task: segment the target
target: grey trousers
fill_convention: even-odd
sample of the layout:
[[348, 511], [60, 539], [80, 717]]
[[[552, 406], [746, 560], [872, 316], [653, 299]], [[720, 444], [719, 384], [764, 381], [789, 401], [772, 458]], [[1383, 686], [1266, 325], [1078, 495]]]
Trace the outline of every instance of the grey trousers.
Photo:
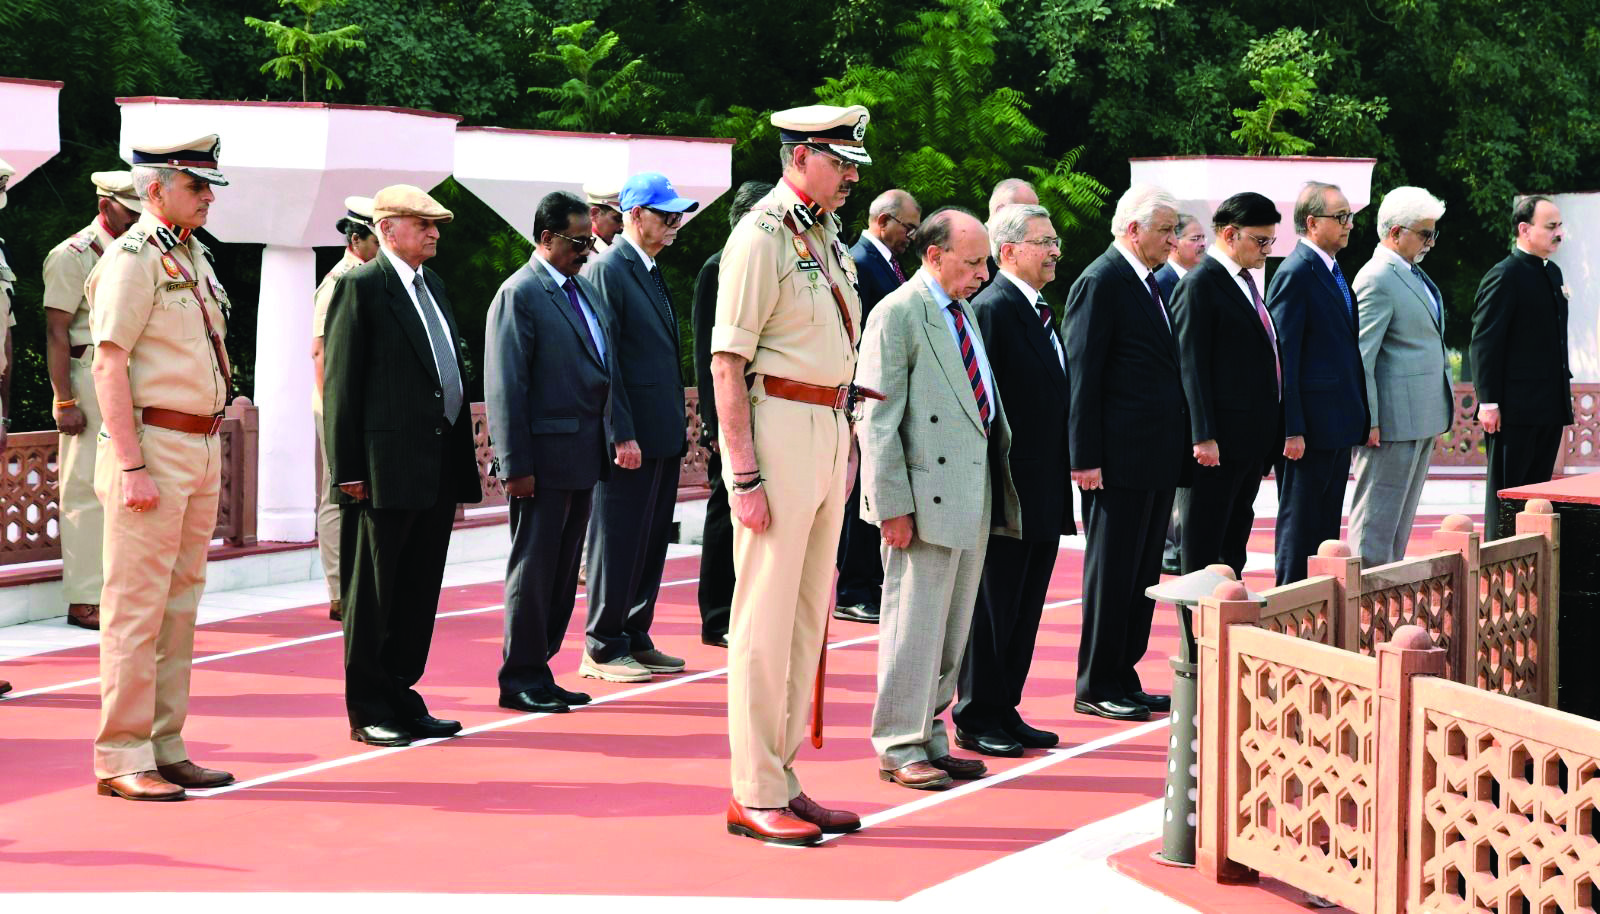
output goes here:
[[1432, 438], [1402, 441], [1383, 441], [1377, 448], [1359, 447], [1354, 450], [1354, 488], [1350, 530], [1357, 552], [1366, 567], [1397, 561], [1404, 557], [1421, 494], [1427, 477], [1433, 444]]
[[888, 770], [949, 755], [949, 739], [944, 721], [938, 716], [953, 703], [969, 634], [988, 543], [989, 512], [986, 496], [976, 548], [957, 550], [931, 544], [914, 537], [908, 549], [883, 548], [884, 574], [878, 645], [878, 692], [872, 716], [871, 739], [882, 769]]
[[316, 438], [321, 468], [322, 485], [319, 489], [316, 516], [316, 532], [320, 556], [331, 602], [340, 599], [340, 505], [331, 501], [330, 493], [331, 487], [330, 474], [326, 450], [322, 441], [322, 422], [319, 414], [316, 423]]

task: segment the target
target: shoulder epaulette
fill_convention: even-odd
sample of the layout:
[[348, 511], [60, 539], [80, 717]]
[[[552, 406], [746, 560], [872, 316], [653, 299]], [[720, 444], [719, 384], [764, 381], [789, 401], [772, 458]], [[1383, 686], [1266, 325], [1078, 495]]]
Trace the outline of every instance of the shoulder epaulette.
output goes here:
[[755, 226], [769, 234], [776, 234], [782, 222], [785, 211], [781, 205], [770, 201], [765, 205], [753, 210]]
[[150, 238], [150, 233], [147, 227], [139, 225], [134, 225], [119, 239], [121, 248], [131, 253], [138, 253], [143, 246]]
[[91, 246], [92, 237], [84, 233], [78, 233], [67, 239], [66, 244], [69, 249], [80, 254], [90, 250]]

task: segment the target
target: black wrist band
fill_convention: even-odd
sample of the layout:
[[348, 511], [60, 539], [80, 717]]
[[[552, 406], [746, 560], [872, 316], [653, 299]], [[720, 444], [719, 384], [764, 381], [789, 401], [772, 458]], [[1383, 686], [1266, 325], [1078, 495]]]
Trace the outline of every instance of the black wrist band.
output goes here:
[[121, 471], [126, 472], [133, 472], [146, 469], [146, 464], [142, 464], [135, 467], [129, 468], [125, 468]]

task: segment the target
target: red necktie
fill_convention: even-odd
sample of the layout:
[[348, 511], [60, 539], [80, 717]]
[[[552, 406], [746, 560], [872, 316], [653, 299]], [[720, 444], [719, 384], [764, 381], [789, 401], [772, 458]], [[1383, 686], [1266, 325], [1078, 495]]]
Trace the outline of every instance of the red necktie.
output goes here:
[[1258, 290], [1248, 269], [1241, 269], [1240, 274], [1249, 289], [1258, 318], [1261, 322], [1272, 346], [1274, 354], [1279, 397], [1281, 400], [1282, 386], [1281, 360], [1278, 351], [1274, 327], [1261, 299]]
[[952, 302], [948, 307], [953, 316], [961, 355], [975, 398], [985, 434], [989, 432], [990, 420], [990, 403], [976, 357], [975, 351], [967, 330], [963, 312], [957, 303]]
[[906, 279], [901, 267], [892, 256], [889, 259], [889, 263], [899, 283], [904, 284]]

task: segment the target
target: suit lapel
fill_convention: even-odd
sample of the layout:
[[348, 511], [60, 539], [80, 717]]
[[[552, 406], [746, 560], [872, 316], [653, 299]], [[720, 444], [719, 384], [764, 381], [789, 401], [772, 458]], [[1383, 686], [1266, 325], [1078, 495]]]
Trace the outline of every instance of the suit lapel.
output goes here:
[[563, 289], [558, 286], [553, 278], [542, 264], [531, 263], [528, 268], [541, 288], [550, 300], [550, 304], [560, 313], [576, 335], [580, 345], [595, 363], [601, 367], [605, 367], [597, 352], [586, 322], [575, 312]]
[[1402, 268], [1399, 264], [1390, 261], [1388, 266], [1411, 292], [1420, 299], [1426, 312], [1435, 325], [1436, 329], [1442, 331], [1440, 316], [1436, 316], [1435, 309], [1435, 304], [1431, 297], [1429, 288], [1425, 282], [1410, 270]]
[[[1237, 283], [1224, 265], [1207, 254], [1201, 265], [1195, 269], [1206, 269], [1206, 274], [1217, 286], [1225, 297], [1231, 298], [1242, 307], [1248, 315], [1260, 338], [1269, 348], [1276, 352], [1273, 337], [1262, 324], [1254, 304], [1239, 287]], [[1276, 334], [1276, 326], [1271, 333]]]
[[1004, 283], [1003, 289], [1005, 297], [1017, 317], [1028, 331], [1024, 335], [1028, 339], [1030, 348], [1046, 365], [1047, 373], [1058, 382], [1058, 388], [1064, 395], [1066, 391], [1066, 377], [1050, 339], [1054, 334], [1054, 327], [1042, 328], [1038, 311], [1019, 288], [1007, 278], [997, 276], [995, 281]]
[[1157, 311], [1158, 307], [1165, 313], [1165, 302], [1158, 306], [1152, 296], [1150, 290], [1119, 250], [1114, 242], [1104, 256], [1111, 262], [1112, 269], [1133, 287], [1130, 294], [1139, 296], [1139, 311], [1152, 326], [1158, 338], [1165, 342], [1164, 351], [1175, 366], [1179, 363], [1175, 339], [1170, 326], [1170, 314], [1165, 318]]
[[653, 303], [656, 312], [663, 325], [668, 331], [669, 337], [677, 338], [677, 329], [670, 320], [667, 303], [663, 300], [654, 280], [633, 245], [625, 238], [619, 238], [616, 243], [622, 248], [618, 254], [628, 262], [635, 279], [640, 285], [647, 299]]
[[1322, 261], [1321, 257], [1306, 244], [1302, 244], [1296, 239], [1296, 253], [1305, 258], [1330, 294], [1341, 318], [1341, 323], [1351, 333], [1352, 337], [1358, 337], [1358, 331], [1353, 318], [1354, 304], [1352, 291], [1351, 307], [1346, 307], [1344, 295], [1332, 273], [1331, 268]]
[[[389, 294], [389, 304], [396, 320], [436, 384], [440, 381], [431, 344], [415, 303], [386, 255], [380, 252], [380, 268], [384, 273], [385, 287]], [[431, 285], [429, 291], [433, 293]]]
[[[932, 294], [920, 280], [915, 280], [920, 284], [914, 294], [920, 297], [925, 307], [924, 330], [937, 360], [948, 382], [969, 418], [979, 430], [983, 430], [982, 418], [979, 413], [972, 386], [959, 350], [946, 322], [943, 309], [936, 303]], [[963, 307], [963, 315], [967, 322], [968, 332], [972, 333], [973, 323], [970, 313]], [[996, 402], [991, 391], [991, 403]]]

